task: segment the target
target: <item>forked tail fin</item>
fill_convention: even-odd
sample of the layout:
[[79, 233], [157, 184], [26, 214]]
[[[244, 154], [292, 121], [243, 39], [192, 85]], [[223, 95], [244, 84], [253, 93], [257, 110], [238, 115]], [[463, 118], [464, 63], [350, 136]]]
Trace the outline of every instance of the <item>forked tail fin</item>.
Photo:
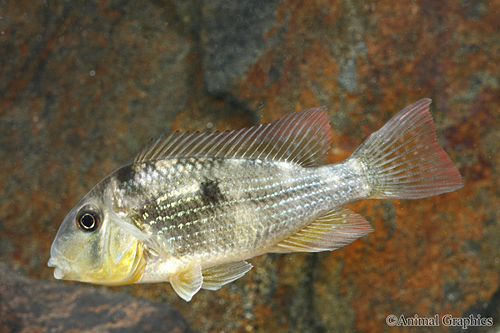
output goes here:
[[429, 112], [430, 98], [422, 99], [400, 111], [380, 129], [370, 135], [354, 153], [352, 157], [357, 158], [364, 162], [367, 166], [372, 189], [371, 198], [390, 198], [413, 199], [427, 197], [453, 191], [463, 186], [460, 174], [449, 157], [437, 142], [435, 126], [432, 117]]

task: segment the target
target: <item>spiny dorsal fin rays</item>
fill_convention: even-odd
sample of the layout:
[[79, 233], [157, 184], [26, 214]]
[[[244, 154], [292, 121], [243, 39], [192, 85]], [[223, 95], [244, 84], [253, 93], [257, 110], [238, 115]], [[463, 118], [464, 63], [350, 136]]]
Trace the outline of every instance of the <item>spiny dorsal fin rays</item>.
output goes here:
[[259, 159], [279, 161], [286, 161], [300, 164], [304, 166], [312, 166], [324, 163], [325, 155], [329, 148], [331, 139], [329, 120], [326, 111], [326, 107], [318, 107], [291, 114], [271, 123], [238, 130], [219, 132], [203, 132], [183, 133], [175, 132], [170, 135], [164, 135], [158, 139], [151, 141], [141, 149], [133, 163], [138, 163], [169, 158], [185, 158], [189, 157], [208, 158], [238, 158]]
[[[321, 108], [315, 108], [296, 113], [295, 121], [285, 121], [289, 119], [282, 119], [280, 126], [274, 133], [280, 140], [275, 140], [272, 146], [273, 141], [269, 141], [267, 146], [261, 153], [268, 152], [264, 159], [274, 158], [278, 160], [286, 160], [292, 162], [298, 163], [304, 166], [312, 166], [324, 163], [325, 153], [325, 143], [329, 148], [330, 138], [330, 127], [328, 119], [326, 124], [317, 122], [311, 126], [310, 122], [314, 116], [314, 111], [322, 111], [327, 109]], [[316, 133], [312, 136], [309, 132], [311, 128], [316, 129]], [[328, 137], [323, 136], [326, 131], [328, 133]], [[326, 142], [318, 143], [326, 139]], [[304, 139], [308, 140], [304, 143]], [[296, 150], [301, 147], [299, 151]]]
[[[213, 153], [218, 151], [217, 147], [225, 141], [227, 137], [230, 133], [229, 131], [225, 131], [223, 132], [215, 132], [211, 134], [213, 134], [213, 138], [206, 144], [204, 146], [200, 146], [200, 149], [204, 148], [208, 149], [205, 154], [207, 156], [212, 156]], [[193, 151], [193, 156], [195, 156], [197, 151]]]
[[[175, 145], [171, 144], [169, 146], [172, 150], [170, 154], [174, 156], [180, 156], [180, 153], [191, 145], [196, 143], [197, 142], [192, 139], [195, 138], [199, 139], [199, 138], [204, 135], [198, 132], [188, 133], [190, 132], [186, 132], [182, 134], [181, 133], [182, 140], [179, 140]], [[163, 153], [161, 151], [157, 153], [160, 155]], [[156, 157], [160, 159], [161, 156]]]

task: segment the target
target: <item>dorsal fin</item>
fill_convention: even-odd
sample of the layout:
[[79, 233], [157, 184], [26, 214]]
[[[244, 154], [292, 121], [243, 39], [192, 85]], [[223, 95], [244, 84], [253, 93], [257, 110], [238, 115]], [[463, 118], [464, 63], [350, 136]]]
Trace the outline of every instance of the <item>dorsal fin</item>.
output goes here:
[[318, 107], [291, 114], [268, 124], [264, 124], [238, 130], [219, 132], [187, 132], [183, 133], [175, 132], [170, 135], [164, 135], [156, 140], [152, 140], [140, 150], [134, 162], [137, 163], [169, 158], [203, 157], [220, 158], [241, 158], [286, 161], [300, 164], [304, 166], [324, 165], [325, 155], [330, 146], [331, 137], [329, 121], [326, 111], [326, 107]]

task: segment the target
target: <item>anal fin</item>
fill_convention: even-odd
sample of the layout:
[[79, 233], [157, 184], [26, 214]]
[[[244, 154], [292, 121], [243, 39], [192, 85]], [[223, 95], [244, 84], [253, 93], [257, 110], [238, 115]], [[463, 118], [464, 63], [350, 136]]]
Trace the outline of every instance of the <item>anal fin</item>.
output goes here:
[[234, 281], [241, 277], [249, 271], [253, 266], [245, 261], [238, 261], [209, 268], [202, 270], [203, 278], [203, 283], [201, 288], [211, 290], [216, 290], [220, 289], [224, 285]]
[[293, 235], [274, 246], [269, 252], [274, 253], [305, 252], [311, 252], [332, 251], [348, 244], [373, 230], [369, 223], [360, 215], [353, 212], [347, 209], [338, 209], [329, 212], [306, 227]]
[[197, 293], [200, 289], [204, 280], [202, 275], [200, 263], [193, 263], [185, 269], [179, 272], [172, 275], [169, 280], [173, 288], [178, 295], [186, 301], [188, 302], [192, 299], [193, 295]]

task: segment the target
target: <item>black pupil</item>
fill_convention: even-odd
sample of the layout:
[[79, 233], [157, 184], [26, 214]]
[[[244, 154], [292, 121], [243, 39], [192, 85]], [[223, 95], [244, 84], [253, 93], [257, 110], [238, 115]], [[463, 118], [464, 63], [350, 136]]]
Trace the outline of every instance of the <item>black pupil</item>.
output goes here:
[[88, 232], [92, 232], [96, 230], [100, 225], [102, 220], [102, 216], [99, 210], [91, 205], [87, 205], [82, 207], [78, 213], [75, 217], [76, 217], [75, 221], [78, 227], [83, 231]]
[[89, 213], [85, 213], [81, 218], [81, 223], [84, 228], [89, 229], [93, 228], [95, 224], [95, 218]]

